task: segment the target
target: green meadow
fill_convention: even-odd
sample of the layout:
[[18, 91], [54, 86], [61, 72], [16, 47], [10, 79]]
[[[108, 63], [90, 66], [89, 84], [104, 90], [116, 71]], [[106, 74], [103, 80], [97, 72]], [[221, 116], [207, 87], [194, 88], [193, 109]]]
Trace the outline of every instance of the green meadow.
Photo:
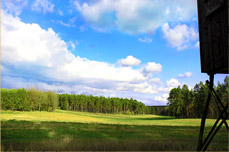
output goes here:
[[[200, 119], [177, 119], [173, 117], [166, 116], [144, 115], [107, 114], [69, 111], [61, 110], [57, 110], [54, 112], [37, 112], [1, 111], [1, 148], [3, 151], [26, 150], [30, 151], [35, 150], [51, 151], [56, 150], [69, 150], [73, 151], [80, 150], [80, 151], [85, 150], [89, 151], [92, 150], [102, 151], [106, 150], [129, 151], [171, 151], [169, 150], [178, 151], [196, 150], [198, 136], [200, 123]], [[208, 150], [215, 151], [228, 151], [228, 133], [224, 125], [216, 135], [209, 147]], [[207, 119], [205, 136], [211, 128], [215, 121], [214, 119]]]

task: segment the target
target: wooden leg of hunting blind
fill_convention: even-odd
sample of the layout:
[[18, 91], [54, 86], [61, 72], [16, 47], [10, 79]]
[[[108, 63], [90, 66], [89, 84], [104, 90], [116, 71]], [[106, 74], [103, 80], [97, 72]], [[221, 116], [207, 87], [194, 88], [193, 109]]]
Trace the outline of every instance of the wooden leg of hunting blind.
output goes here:
[[[210, 93], [211, 93], [211, 97], [212, 96], [216, 99], [214, 100], [217, 106], [217, 108], [218, 108], [220, 113], [222, 113], [221, 106], [223, 110], [225, 108], [223, 104], [215, 91], [213, 87], [212, 89], [209, 85], [211, 84], [207, 81], [208, 88]], [[228, 131], [228, 127], [229, 128], [226, 120], [223, 121]], [[225, 117], [229, 115], [228, 114], [226, 110], [225, 113]], [[224, 118], [224, 114], [223, 117], [221, 118]], [[218, 103], [219, 101], [220, 105]]]
[[[219, 130], [223, 123], [224, 123], [228, 131], [228, 125], [226, 121], [228, 118], [228, 114], [227, 110], [228, 108], [228, 104], [225, 105], [227, 106], [224, 106], [214, 89], [213, 86], [214, 75], [210, 75], [210, 84], [207, 80], [206, 83], [208, 84], [209, 92], [205, 107], [203, 113], [202, 117], [200, 130], [197, 151], [205, 151], [212, 140], [216, 134]], [[204, 141], [205, 142], [202, 142], [203, 140], [204, 129], [205, 125], [205, 121], [207, 116], [209, 104], [210, 104], [210, 99], [212, 95], [213, 97], [217, 99], [215, 100], [217, 105], [220, 112], [220, 115], [213, 126], [211, 130], [208, 134]], [[218, 127], [216, 128], [217, 125], [220, 120], [221, 118], [222, 120]], [[219, 105], [218, 106], [218, 102], [219, 102], [223, 110], [221, 112], [221, 109]]]
[[[198, 142], [197, 151], [201, 151], [202, 147], [203, 135], [204, 134], [205, 122], [207, 115], [210, 101], [211, 97], [211, 93], [209, 93], [208, 96], [204, 109], [203, 113], [202, 114], [201, 125], [199, 134], [199, 138]], [[210, 74], [210, 86], [208, 87], [213, 88], [214, 76], [214, 74]]]
[[[224, 108], [222, 112], [221, 111], [220, 115], [212, 128], [208, 135], [205, 139], [205, 140], [202, 145], [203, 149], [203, 151], [205, 151], [212, 140], [222, 125], [226, 120], [228, 117], [228, 115], [224, 116], [225, 113], [227, 113], [228, 105], [228, 103]], [[220, 120], [221, 119], [222, 119], [221, 123], [219, 125], [215, 130], [215, 128]]]

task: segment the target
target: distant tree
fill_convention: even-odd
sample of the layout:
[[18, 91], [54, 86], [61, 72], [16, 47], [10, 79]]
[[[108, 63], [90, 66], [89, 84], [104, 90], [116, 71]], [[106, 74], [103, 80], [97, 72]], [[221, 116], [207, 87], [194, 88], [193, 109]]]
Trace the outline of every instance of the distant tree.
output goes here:
[[58, 99], [56, 93], [52, 92], [49, 92], [37, 91], [36, 88], [32, 87], [27, 90], [23, 88], [21, 89], [6, 89], [2, 88], [1, 91], [1, 106], [3, 110], [11, 110], [16, 111], [14, 110], [23, 111], [52, 111], [57, 107]]
[[[204, 106], [207, 99], [207, 97], [209, 93], [209, 89], [207, 85], [202, 82], [201, 82], [197, 84], [196, 84], [193, 89], [189, 90], [187, 86], [188, 85], [183, 85], [182, 89], [179, 88], [181, 87], [174, 88], [170, 91], [168, 99], [168, 109], [169, 115], [179, 117], [188, 117], [201, 118]], [[227, 102], [228, 104], [229, 81], [229, 79], [227, 75], [224, 80], [224, 83], [220, 83], [218, 82], [217, 86], [213, 86], [216, 91], [223, 104], [226, 105]], [[219, 103], [211, 97], [208, 113], [208, 118], [216, 118], [219, 116], [219, 112], [218, 108], [221, 107]]]
[[47, 93], [46, 91], [47, 97], [47, 102], [48, 100], [47, 107], [47, 111], [49, 112], [53, 111], [57, 108], [58, 98], [56, 94], [54, 93], [56, 92], [49, 91]]
[[23, 89], [18, 89], [17, 92], [17, 98], [15, 102], [16, 102], [17, 106], [17, 110], [21, 111], [25, 111], [29, 110], [29, 105], [27, 97], [27, 93], [26, 89], [22, 88]]
[[169, 104], [168, 111], [169, 115], [174, 116], [178, 115], [177, 114], [177, 109], [179, 108], [178, 101], [179, 103], [178, 99], [179, 101], [178, 97], [179, 99], [179, 93], [178, 88], [174, 88], [170, 91], [168, 99], [168, 106]]
[[35, 111], [38, 110], [39, 106], [39, 102], [38, 104], [39, 98], [39, 93], [36, 89], [35, 87], [32, 87], [28, 89], [27, 94], [27, 98], [30, 103], [30, 109], [31, 111]]

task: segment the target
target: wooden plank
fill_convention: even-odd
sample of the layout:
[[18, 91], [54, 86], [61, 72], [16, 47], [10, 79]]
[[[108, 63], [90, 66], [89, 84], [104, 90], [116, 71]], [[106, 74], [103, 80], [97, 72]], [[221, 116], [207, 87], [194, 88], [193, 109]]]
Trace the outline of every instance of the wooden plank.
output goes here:
[[229, 53], [229, 42], [228, 38], [229, 34], [229, 25], [228, 27], [229, 21], [228, 22], [229, 12], [229, 6], [228, 2], [229, 0], [198, 0], [198, 10], [199, 28], [200, 46], [201, 68], [201, 72], [204, 73], [212, 74], [219, 73], [228, 73], [229, 71], [228, 65]]

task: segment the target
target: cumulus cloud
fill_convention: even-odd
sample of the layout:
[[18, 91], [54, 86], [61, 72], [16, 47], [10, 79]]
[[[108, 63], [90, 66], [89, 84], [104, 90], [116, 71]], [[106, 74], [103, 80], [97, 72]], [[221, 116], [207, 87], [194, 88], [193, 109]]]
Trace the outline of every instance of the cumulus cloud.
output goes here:
[[167, 103], [168, 100], [166, 99], [170, 96], [168, 94], [164, 94], [161, 96], [155, 96], [154, 100], [162, 102]]
[[165, 92], [166, 93], [170, 91], [173, 87], [159, 87], [158, 90], [160, 92]]
[[54, 65], [58, 65], [62, 62], [70, 61], [73, 59], [73, 55], [68, 52], [65, 42], [59, 38], [57, 34], [50, 28], [47, 30], [42, 29], [38, 24], [26, 24], [20, 21], [19, 17], [14, 17], [3, 12], [2, 13], [2, 47], [2, 62], [8, 63], [16, 65], [19, 63], [31, 63], [43, 66], [53, 67]]
[[124, 59], [122, 59], [118, 60], [118, 64], [124, 66], [130, 66], [139, 65], [141, 62], [142, 61], [130, 55], [128, 56]]
[[[95, 61], [73, 55], [68, 49], [68, 47], [75, 48], [79, 43], [78, 41], [64, 42], [52, 28], [43, 29], [37, 24], [33, 23], [31, 24], [22, 22], [20, 18], [10, 15], [5, 12], [2, 12], [1, 34], [2, 40], [1, 51], [2, 49], [2, 64], [4, 68], [2, 72], [2, 86], [6, 86], [9, 88], [18, 88], [23, 87], [28, 88], [31, 86], [45, 90], [52, 90], [61, 93], [74, 93], [78, 94], [83, 93], [97, 95], [102, 95], [111, 96], [113, 93], [117, 95], [121, 93], [125, 96], [131, 97], [130, 94], [138, 95], [146, 100], [143, 101], [148, 102], [148, 97], [146, 98], [144, 96], [155, 94], [161, 91], [160, 87], [161, 81], [159, 78], [153, 78], [149, 76], [151, 74], [161, 72], [162, 68], [161, 63], [149, 62], [145, 65], [140, 64], [141, 60], [131, 56], [129, 56], [124, 59], [118, 60], [123, 66], [119, 66], [105, 62]], [[133, 65], [138, 65], [138, 67], [132, 68]]]
[[180, 85], [181, 85], [179, 81], [177, 79], [171, 78], [171, 79], [166, 81], [166, 85], [167, 87], [171, 87], [174, 88], [179, 86]]
[[[147, 83], [148, 78], [143, 75], [141, 69], [132, 69], [132, 67], [126, 66], [117, 67], [115, 64], [90, 60], [73, 55], [67, 48], [68, 44], [64, 41], [60, 39], [58, 35], [50, 28], [47, 30], [42, 29], [38, 24], [28, 24], [24, 23], [17, 17], [4, 13], [2, 15], [2, 44], [1, 48], [2, 52], [2, 64], [14, 69], [10, 73], [10, 69], [8, 74], [14, 74], [15, 76], [27, 78], [36, 80], [39, 79], [39, 82], [50, 83], [57, 82], [61, 84], [68, 84], [85, 86], [83, 88], [99, 89], [120, 90], [124, 91], [128, 86], [133, 92], [146, 93], [155, 93], [157, 90]], [[140, 60], [130, 56], [123, 60], [121, 60], [123, 65], [136, 65], [140, 64]], [[160, 68], [155, 68], [161, 64], [149, 63], [146, 67], [146, 71], [151, 72], [159, 72]], [[74, 47], [71, 42], [72, 47]]]
[[[176, 87], [184, 85], [183, 81], [182, 83], [175, 79], [171, 79], [169, 80], [168, 80], [165, 87], [161, 87], [157, 88], [158, 93], [161, 93], [169, 95], [170, 90], [172, 90], [174, 88], [178, 88]], [[193, 86], [188, 85], [189, 90], [191, 90], [195, 87]]]
[[138, 40], [141, 42], [147, 43], [151, 43], [152, 41], [152, 39], [148, 37], [143, 37], [145, 38], [139, 38]]
[[183, 74], [179, 74], [178, 77], [181, 78], [187, 78], [192, 76], [192, 72], [187, 72]]
[[177, 25], [173, 28], [170, 28], [169, 24], [167, 23], [165, 23], [162, 27], [163, 35], [164, 33], [164, 38], [166, 39], [170, 46], [176, 48], [178, 50], [182, 50], [188, 47], [189, 46], [191, 41], [196, 41], [194, 40], [198, 39], [198, 32], [195, 31], [195, 29], [184, 24], [182, 25]]
[[168, 21], [172, 22], [173, 21], [186, 21], [190, 19], [196, 15], [196, 2], [192, 0], [159, 0], [161, 1], [155, 0], [108, 0], [110, 1], [105, 0], [101, 0], [85, 2], [81, 3], [77, 0], [72, 3], [78, 11], [81, 13], [84, 19], [93, 27], [99, 27], [99, 29], [104, 28], [114, 27], [119, 30], [128, 33], [132, 34], [147, 33], [152, 33], [164, 23]]
[[162, 66], [158, 63], [152, 62], [148, 62], [144, 69], [145, 69], [146, 72], [161, 72], [162, 68]]
[[161, 64], [153, 62], [149, 62], [142, 68], [142, 72], [144, 75], [145, 76], [151, 77], [153, 73], [158, 73], [162, 71], [162, 67]]
[[79, 84], [68, 85], [61, 83], [55, 83], [51, 84], [43, 81], [30, 80], [26, 80], [20, 77], [16, 77], [4, 76], [2, 78], [2, 84], [3, 86], [7, 85], [10, 88], [25, 88], [27, 89], [31, 87], [32, 86], [38, 89], [40, 89], [46, 91], [50, 91], [50, 90], [54, 91], [58, 93], [65, 93], [80, 94], [84, 94], [91, 95], [89, 94], [97, 95], [112, 94], [115, 92], [112, 90], [104, 89], [88, 87], [87, 85]]
[[54, 4], [47, 0], [37, 0], [33, 3], [32, 8], [32, 10], [37, 11], [42, 11], [44, 13], [49, 12], [53, 12], [54, 6]]
[[161, 82], [160, 78], [153, 78], [149, 80], [149, 83], [152, 84], [162, 84], [162, 80]]
[[142, 82], [144, 83], [124, 83], [118, 84], [117, 90], [121, 91], [130, 90], [134, 91], [135, 92], [146, 94], [146, 93], [149, 94], [154, 94], [158, 92], [156, 88], [157, 87], [154, 87], [148, 83], [146, 82]]
[[170, 78], [172, 79], [167, 80], [165, 86], [159, 86], [157, 89], [158, 92], [162, 93], [166, 94], [164, 93], [168, 94], [170, 91], [170, 90], [179, 86], [183, 85], [184, 84], [180, 82], [176, 79], [174, 78]]

